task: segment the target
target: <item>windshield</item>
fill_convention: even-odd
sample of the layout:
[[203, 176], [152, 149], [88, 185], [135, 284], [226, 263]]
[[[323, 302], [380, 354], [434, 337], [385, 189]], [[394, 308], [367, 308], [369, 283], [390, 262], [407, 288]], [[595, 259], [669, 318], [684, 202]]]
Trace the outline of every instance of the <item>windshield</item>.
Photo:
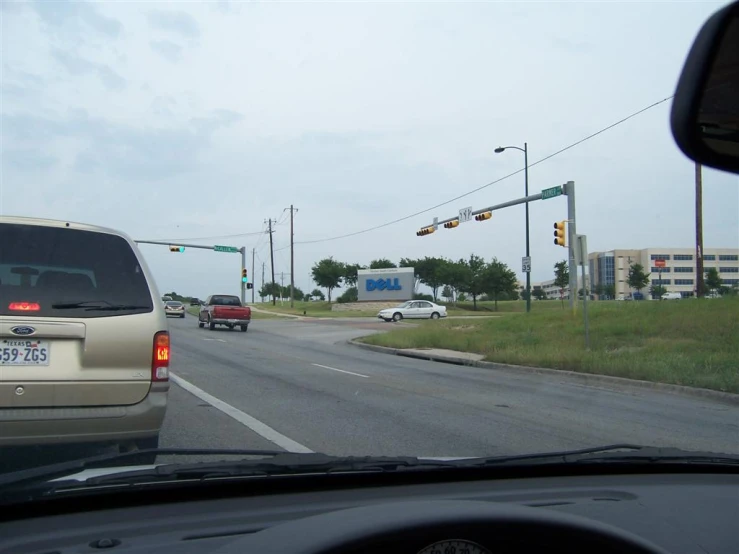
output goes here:
[[258, 449], [347, 456], [477, 457], [559, 452], [619, 444], [738, 454], [739, 388], [739, 188], [736, 175], [695, 165], [678, 150], [668, 124], [674, 88], [695, 34], [722, 2], [3, 2], [0, 200], [0, 474], [96, 455], [162, 448]]

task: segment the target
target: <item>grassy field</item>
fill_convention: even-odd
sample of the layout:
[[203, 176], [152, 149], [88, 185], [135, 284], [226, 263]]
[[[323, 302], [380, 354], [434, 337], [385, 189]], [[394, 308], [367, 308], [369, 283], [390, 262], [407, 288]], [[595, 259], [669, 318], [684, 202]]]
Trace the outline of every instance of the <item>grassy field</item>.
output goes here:
[[367, 343], [398, 348], [442, 348], [483, 354], [488, 361], [610, 375], [739, 393], [739, 297], [721, 299], [635, 302], [589, 302], [591, 349], [585, 350], [583, 317], [581, 309], [575, 314], [553, 301], [534, 303], [531, 314], [506, 314], [502, 317], [482, 320], [451, 320], [425, 323], [415, 328], [402, 328], [362, 339]]
[[[268, 302], [253, 304], [258, 308], [274, 312], [313, 317], [329, 317], [333, 318], [352, 317], [376, 317], [378, 309], [366, 310], [331, 311], [331, 305], [327, 301], [317, 302], [295, 302], [293, 310], [289, 306], [289, 301], [282, 305], [278, 301], [275, 306]], [[488, 316], [493, 314], [493, 302], [478, 302], [478, 311], [472, 311], [473, 306], [471, 302], [465, 302], [456, 307], [448, 306], [447, 313], [451, 316]], [[525, 312], [525, 302], [511, 302], [499, 302], [499, 312]], [[551, 304], [561, 308], [560, 303], [550, 302], [541, 302], [542, 305]]]

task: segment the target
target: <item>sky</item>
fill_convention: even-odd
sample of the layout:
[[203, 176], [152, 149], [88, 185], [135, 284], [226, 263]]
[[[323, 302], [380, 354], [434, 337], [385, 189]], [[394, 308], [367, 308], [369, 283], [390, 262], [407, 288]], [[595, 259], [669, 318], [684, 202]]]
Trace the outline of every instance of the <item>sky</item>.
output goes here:
[[[536, 162], [640, 110], [671, 96], [688, 49], [703, 22], [726, 2], [262, 2], [1, 2], [0, 214], [48, 218], [102, 225], [123, 231], [135, 239], [246, 247], [249, 276], [260, 286], [263, 266], [269, 282], [270, 254], [266, 220], [274, 220], [274, 265], [277, 282], [290, 280], [289, 207], [294, 205], [295, 284], [311, 291], [310, 266], [328, 255], [347, 263], [368, 264], [372, 259], [435, 256], [459, 259], [472, 253], [506, 262], [519, 276], [525, 248], [524, 206], [495, 211], [492, 218], [417, 238], [416, 230], [469, 206], [478, 209], [524, 197], [523, 154], [513, 149], [495, 155], [496, 146], [528, 146], [530, 194], [573, 180], [577, 186], [577, 232], [587, 235], [591, 252], [618, 248], [689, 247], [694, 244], [694, 164], [677, 150], [668, 125], [670, 101], [662, 102], [627, 121], [541, 163]], [[160, 291], [199, 296], [239, 292], [241, 256], [191, 248], [174, 255], [166, 246], [140, 245]], [[704, 247], [739, 247], [739, 176], [703, 169]], [[565, 197], [530, 203], [532, 281], [552, 279], [554, 266], [567, 252], [553, 244], [553, 222], [567, 218]]]

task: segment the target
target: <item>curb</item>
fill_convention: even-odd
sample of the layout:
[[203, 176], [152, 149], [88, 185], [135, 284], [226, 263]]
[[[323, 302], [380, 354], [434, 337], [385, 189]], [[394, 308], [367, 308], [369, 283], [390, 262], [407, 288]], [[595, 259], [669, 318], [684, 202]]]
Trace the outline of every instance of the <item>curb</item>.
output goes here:
[[562, 370], [471, 360], [460, 358], [413, 352], [407, 352], [402, 349], [366, 344], [350, 339], [349, 344], [366, 350], [405, 357], [472, 367], [513, 372], [524, 372], [550, 376], [563, 377], [588, 385], [602, 384], [619, 386], [623, 388], [646, 390], [653, 390], [687, 396], [713, 400], [739, 407], [739, 394], [673, 384], [653, 382], [627, 378]]

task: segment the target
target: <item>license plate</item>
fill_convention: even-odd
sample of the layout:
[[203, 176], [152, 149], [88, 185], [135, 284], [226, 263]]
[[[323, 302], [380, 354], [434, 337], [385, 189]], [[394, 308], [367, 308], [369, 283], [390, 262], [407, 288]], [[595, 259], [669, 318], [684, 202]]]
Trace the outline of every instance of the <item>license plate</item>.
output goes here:
[[48, 366], [50, 361], [50, 345], [48, 341], [36, 339], [3, 339], [0, 343], [0, 365], [33, 365]]

